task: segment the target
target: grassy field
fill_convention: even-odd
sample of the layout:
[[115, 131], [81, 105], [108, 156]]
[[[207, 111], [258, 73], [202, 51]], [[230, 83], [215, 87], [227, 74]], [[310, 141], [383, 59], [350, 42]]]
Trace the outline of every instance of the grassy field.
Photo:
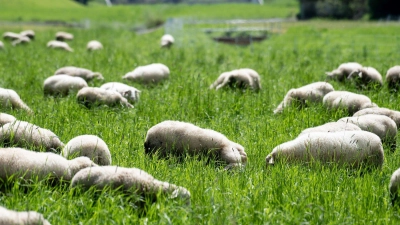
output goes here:
[[[5, 50], [0, 51], [0, 87], [15, 89], [24, 101], [34, 110], [35, 114], [30, 115], [23, 111], [2, 109], [20, 119], [51, 130], [65, 143], [77, 135], [88, 134], [98, 135], [107, 143], [112, 154], [113, 165], [143, 169], [158, 179], [186, 187], [192, 194], [190, 207], [181, 202], [163, 197], [154, 203], [147, 203], [146, 212], [139, 208], [134, 196], [127, 196], [113, 190], [101, 192], [72, 190], [68, 183], [52, 186], [42, 182], [27, 185], [19, 182], [6, 184], [6, 191], [0, 194], [0, 205], [16, 210], [34, 210], [40, 212], [53, 224], [399, 224], [400, 212], [389, 204], [388, 185], [391, 174], [400, 166], [400, 149], [393, 153], [385, 146], [385, 162], [383, 168], [362, 175], [357, 171], [315, 165], [309, 166], [278, 164], [271, 168], [265, 169], [265, 158], [275, 146], [295, 138], [303, 129], [336, 120], [347, 115], [345, 111], [328, 111], [320, 104], [300, 110], [289, 107], [282, 115], [274, 115], [272, 111], [280, 102], [289, 89], [326, 79], [324, 72], [334, 69], [342, 62], [353, 61], [376, 68], [382, 73], [399, 62], [400, 41], [397, 34], [400, 24], [394, 23], [311, 21], [282, 24], [283, 32], [246, 48], [215, 43], [204, 33], [185, 33], [174, 47], [168, 50], [158, 47], [162, 30], [140, 36], [128, 30], [99, 28], [87, 29], [64, 28], [76, 36], [70, 44], [74, 53], [46, 49], [46, 44], [60, 28], [19, 26], [0, 27], [0, 33], [33, 27], [37, 34], [36, 40], [25, 46], [13, 46], [5, 41]], [[101, 107], [89, 110], [78, 104], [74, 94], [62, 99], [44, 98], [42, 83], [59, 67], [73, 65], [101, 72], [107, 81], [122, 81], [121, 77], [138, 66], [154, 62], [164, 63], [171, 69], [170, 79], [159, 86], [148, 87], [135, 83], [128, 83], [142, 91], [140, 102], [131, 109]], [[143, 145], [147, 129], [164, 120], [176, 120], [190, 122], [202, 127], [216, 130], [245, 147], [249, 161], [244, 170], [228, 172], [203, 160], [188, 159], [181, 163], [174, 160], [159, 160], [145, 155]], [[65, 10], [64, 5], [50, 9], [41, 6], [37, 13], [27, 13], [23, 20], [37, 19], [41, 20], [54, 19], [71, 20], [104, 15], [105, 21], [117, 13], [121, 22], [130, 16], [119, 13], [135, 8], [119, 6], [111, 10], [100, 5], [88, 6], [101, 14], [88, 15], [85, 8], [71, 3]], [[262, 90], [258, 93], [227, 90], [219, 91], [208, 90], [209, 86], [222, 72], [244, 67], [255, 69], [262, 77]], [[400, 110], [400, 101], [398, 95], [389, 93], [386, 87], [381, 90], [359, 91], [350, 84], [331, 82], [336, 90], [347, 90], [367, 95], [380, 106]], [[219, 6], [159, 6], [138, 6], [137, 9], [155, 13], [162, 8], [160, 17], [166, 18], [176, 13], [181, 17], [196, 7], [199, 17], [205, 17], [209, 11], [215, 19], [216, 13], [210, 12], [207, 7], [217, 11]], [[101, 52], [86, 52], [86, 43], [93, 38], [101, 41], [105, 47]], [[3, 13], [7, 5], [17, 1], [0, 1], [0, 20], [14, 20], [18, 17]], [[243, 18], [261, 17], [262, 13], [243, 12]], [[76, 10], [78, 17], [70, 18], [68, 12]], [[104, 82], [94, 81], [89, 86], [99, 86]], [[131, 18], [134, 23], [142, 14]], [[45, 15], [46, 10], [52, 10], [53, 14]], [[238, 8], [253, 7], [239, 4]]]

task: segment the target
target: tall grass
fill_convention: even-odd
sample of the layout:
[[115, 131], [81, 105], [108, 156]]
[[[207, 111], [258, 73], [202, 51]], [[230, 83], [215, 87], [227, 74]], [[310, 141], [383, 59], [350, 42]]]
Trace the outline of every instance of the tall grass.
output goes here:
[[[334, 168], [321, 165], [304, 166], [279, 164], [266, 170], [265, 158], [275, 146], [295, 138], [303, 129], [336, 120], [347, 115], [342, 111], [329, 111], [319, 104], [300, 110], [288, 107], [281, 116], [271, 113], [289, 89], [302, 86], [311, 82], [325, 80], [325, 71], [330, 71], [345, 61], [356, 61], [364, 65], [376, 67], [383, 75], [389, 67], [398, 64], [399, 41], [397, 37], [398, 24], [390, 24], [317, 21], [313, 22], [288, 24], [284, 33], [248, 47], [232, 46], [216, 43], [200, 32], [194, 37], [187, 33], [182, 42], [168, 50], [159, 48], [160, 31], [140, 36], [126, 30], [88, 29], [65, 29], [75, 34], [75, 38], [70, 44], [75, 51], [71, 53], [45, 48], [47, 41], [53, 39], [56, 28], [43, 28], [37, 31], [37, 39], [28, 45], [12, 47], [7, 41], [4, 51], [0, 51], [0, 86], [16, 90], [24, 101], [36, 112], [32, 116], [23, 111], [1, 109], [17, 118], [54, 131], [64, 143], [78, 135], [87, 134], [98, 135], [107, 143], [111, 151], [114, 165], [141, 168], [156, 178], [188, 188], [192, 195], [190, 207], [181, 202], [163, 197], [156, 202], [146, 204], [146, 213], [138, 207], [134, 196], [127, 196], [117, 191], [107, 190], [102, 192], [71, 190], [68, 183], [52, 186], [42, 182], [25, 185], [19, 182], [8, 183], [5, 192], [0, 192], [0, 205], [17, 210], [35, 210], [40, 212], [53, 224], [335, 224], [399, 224], [399, 211], [389, 205], [388, 184], [392, 172], [400, 166], [399, 151], [392, 153], [385, 147], [385, 163], [382, 169], [362, 174], [342, 168]], [[132, 109], [101, 107], [89, 110], [78, 104], [74, 94], [62, 99], [44, 98], [42, 85], [45, 78], [52, 75], [57, 68], [69, 65], [79, 66], [101, 72], [107, 81], [122, 81], [121, 76], [137, 66], [160, 61], [171, 69], [170, 79], [159, 86], [149, 87], [134, 83], [129, 83], [142, 91], [140, 102]], [[217, 130], [245, 147], [249, 161], [244, 170], [228, 172], [203, 160], [188, 159], [181, 163], [174, 160], [160, 160], [144, 155], [143, 143], [148, 128], [164, 120], [179, 120], [193, 123], [201, 127]], [[215, 91], [207, 89], [221, 72], [244, 67], [254, 68], [261, 75], [263, 88], [260, 93], [227, 90]], [[390, 94], [385, 86], [382, 90], [356, 90], [353, 85], [331, 82], [336, 90], [347, 90], [367, 95], [380, 106], [400, 110], [399, 97], [395, 94]], [[104, 50], [96, 52], [86, 52], [85, 45], [90, 39], [97, 39], [103, 43]], [[103, 82], [93, 81], [90, 86], [99, 86]], [[14, 27], [12, 31], [19, 31], [21, 27]], [[0, 27], [0, 33], [7, 31]]]

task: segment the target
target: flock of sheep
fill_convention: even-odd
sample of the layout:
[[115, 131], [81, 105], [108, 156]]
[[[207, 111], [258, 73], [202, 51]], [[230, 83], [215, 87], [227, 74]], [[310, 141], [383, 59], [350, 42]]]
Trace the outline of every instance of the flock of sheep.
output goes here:
[[[112, 165], [112, 156], [106, 143], [100, 138], [94, 135], [86, 134], [75, 137], [65, 144], [51, 131], [27, 122], [18, 120], [11, 115], [0, 113], [0, 141], [5, 145], [12, 145], [14, 148], [0, 148], [0, 179], [7, 180], [17, 175], [28, 180], [32, 178], [71, 181], [71, 187], [78, 186], [86, 190], [92, 187], [101, 190], [107, 187], [120, 188], [124, 192], [155, 196], [160, 192], [175, 198], [180, 198], [190, 205], [190, 192], [186, 188], [158, 180], [144, 171], [137, 168], [126, 168]], [[344, 91], [335, 91], [332, 85], [327, 82], [315, 82], [289, 91], [273, 113], [282, 113], [285, 108], [299, 105], [306, 105], [311, 102], [321, 103], [330, 109], [345, 109], [351, 116], [316, 127], [305, 129], [293, 140], [276, 146], [266, 158], [266, 167], [278, 162], [291, 163], [310, 163], [314, 161], [353, 168], [365, 168], [372, 169], [382, 167], [384, 160], [383, 142], [394, 151], [396, 147], [397, 130], [400, 124], [400, 112], [385, 108], [380, 108], [365, 95]], [[200, 155], [213, 158], [226, 164], [225, 170], [244, 167], [248, 158], [243, 146], [230, 140], [224, 135], [216, 131], [202, 128], [190, 123], [168, 120], [155, 125], [148, 130], [144, 143], [144, 152], [149, 155], [155, 154], [159, 157], [178, 157]], [[43, 87], [44, 95], [49, 96], [64, 97], [76, 92], [76, 101], [88, 107], [102, 105], [132, 108], [139, 99], [141, 91], [129, 85], [116, 81], [105, 83], [99, 87], [89, 87], [88, 82], [94, 79], [105, 80], [101, 73], [74, 66], [67, 66], [58, 69], [53, 75], [44, 80]], [[343, 82], [347, 79], [353, 79], [358, 88], [369, 88], [383, 85], [381, 73], [371, 67], [366, 67], [354, 62], [341, 64], [335, 71], [327, 72], [327, 77]], [[219, 90], [227, 87], [251, 90], [257, 92], [261, 90], [261, 77], [255, 70], [248, 68], [242, 68], [222, 73], [209, 88]], [[148, 85], [155, 85], [170, 77], [170, 69], [160, 62], [138, 67], [124, 75], [121, 79]], [[42, 215], [35, 212], [16, 212], [0, 207], [0, 215], [4, 210], [8, 216], [0, 219], [0, 223], [15, 224], [50, 224]], [[0, 88], [1, 106], [25, 110], [29, 113], [34, 113], [21, 99], [15, 90]], [[400, 89], [400, 65], [387, 70], [386, 81], [390, 89]], [[13, 40], [13, 45], [29, 41], [23, 37], [33, 38], [35, 33], [29, 32], [14, 34], [8, 32], [2, 37]], [[394, 173], [390, 182], [390, 191], [393, 204], [397, 201], [397, 190], [400, 183], [400, 169]], [[54, 44], [73, 38], [71, 34], [57, 33], [55, 41], [49, 42], [49, 47], [64, 46], [59, 48], [72, 51], [67, 44]], [[172, 35], [164, 35], [161, 40], [162, 47], [170, 47], [174, 41]], [[96, 42], [90, 42], [91, 50], [101, 49], [102, 45]]]

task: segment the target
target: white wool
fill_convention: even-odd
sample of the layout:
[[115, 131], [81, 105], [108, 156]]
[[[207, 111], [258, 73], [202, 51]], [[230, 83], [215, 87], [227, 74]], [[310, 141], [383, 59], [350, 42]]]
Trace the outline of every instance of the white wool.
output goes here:
[[236, 143], [231, 141], [225, 136], [217, 131], [201, 128], [190, 123], [175, 121], [164, 121], [150, 128], [147, 133], [145, 143], [145, 153], [149, 154], [153, 154], [157, 152], [159, 156], [166, 157], [170, 155], [185, 155], [186, 153], [190, 155], [205, 155], [218, 158], [228, 164], [228, 168], [238, 166], [247, 162], [247, 155], [244, 150], [244, 147]]
[[285, 96], [283, 100], [277, 107], [274, 111], [274, 114], [283, 112], [283, 109], [291, 105], [295, 102], [297, 102], [303, 105], [306, 104], [306, 101], [315, 102], [321, 102], [324, 97], [324, 96], [333, 91], [334, 91], [334, 89], [332, 85], [326, 82], [315, 82], [298, 88], [289, 90]]
[[126, 98], [125, 98], [115, 91], [107, 90], [101, 88], [95, 87], [83, 87], [77, 94], [77, 98], [78, 102], [87, 106], [98, 105], [106, 105], [111, 107], [114, 106], [121, 106], [131, 108], [135, 107], [129, 103]]
[[354, 168], [358, 168], [361, 166], [368, 166], [380, 168], [384, 161], [384, 154], [382, 144], [380, 138], [376, 135], [370, 132], [364, 131], [341, 131], [337, 132], [318, 132], [310, 133], [307, 135], [302, 135], [291, 141], [286, 142], [275, 147], [272, 151], [266, 158], [266, 165], [272, 165], [277, 162], [292, 163], [309, 163], [315, 161], [328, 164], [335, 164], [341, 166], [348, 166]]
[[258, 91], [261, 89], [260, 77], [258, 73], [252, 69], [248, 68], [241, 68], [243, 69], [239, 69], [226, 72], [223, 72], [217, 79], [210, 87], [210, 89], [215, 89], [217, 90], [227, 86], [245, 89], [245, 88], [249, 88], [253, 90]]
[[52, 76], [47, 78], [44, 82], [43, 87], [44, 93], [45, 95], [60, 96], [64, 96], [68, 95], [71, 91], [77, 91], [83, 88], [84, 87], [88, 87], [87, 82], [83, 79], [80, 77], [75, 77], [67, 75], [63, 75], [59, 74], [56, 76]]
[[118, 92], [120, 94], [128, 100], [129, 102], [134, 103], [139, 101], [139, 99], [141, 91], [131, 86], [127, 85], [123, 83], [117, 82], [108, 82], [99, 87], [106, 90], [110, 90]]
[[360, 94], [358, 94], [346, 91], [332, 91], [324, 96], [323, 101], [323, 103], [327, 108], [332, 109], [336, 109], [340, 108], [345, 109], [351, 114], [365, 108], [370, 108], [377, 107], [377, 105], [370, 100], [370, 98], [364, 95]]
[[314, 127], [308, 128], [302, 131], [299, 136], [302, 135], [308, 135], [309, 133], [318, 132], [329, 132], [348, 131], [354, 131], [361, 130], [361, 128], [356, 125], [352, 124], [354, 123], [350, 123], [339, 121], [337, 122], [332, 122], [326, 123], [322, 125]]
[[0, 113], [0, 126], [2, 126], [6, 124], [17, 120], [14, 116], [4, 113]]
[[389, 88], [392, 89], [399, 90], [400, 86], [400, 68], [399, 64], [388, 69], [387, 73], [385, 78]]
[[33, 111], [22, 101], [20, 97], [14, 90], [10, 89], [0, 88], [0, 101], [1, 107], [6, 108], [10, 108], [8, 107], [15, 109], [23, 109], [30, 113], [33, 113]]
[[69, 40], [73, 40], [74, 37], [73, 34], [62, 31], [60, 31], [56, 33], [55, 36], [56, 40], [61, 41]]
[[400, 127], [400, 111], [393, 110], [385, 108], [377, 107], [373, 107], [375, 108], [367, 108], [360, 110], [353, 114], [354, 117], [363, 115], [367, 114], [371, 114], [384, 115], [390, 117], [396, 123], [398, 130]]
[[31, 40], [29, 37], [25, 36], [20, 36], [19, 38], [12, 41], [12, 45], [15, 46], [21, 44], [29, 43]]
[[56, 70], [54, 74], [57, 75], [66, 75], [83, 78], [85, 80], [88, 82], [94, 79], [103, 80], [104, 80], [104, 78], [101, 73], [97, 72], [94, 72], [88, 69], [79, 67], [71, 66], [66, 66]]
[[103, 46], [99, 41], [95, 40], [91, 40], [93, 41], [89, 41], [86, 48], [87, 48], [87, 50], [91, 51], [103, 49]]
[[151, 84], [151, 83], [155, 84], [160, 82], [168, 78], [170, 73], [168, 67], [163, 64], [159, 63], [154, 63], [152, 64], [147, 65], [143, 66], [140, 66], [136, 68], [131, 72], [130, 72], [126, 74], [121, 78], [128, 80], [138, 82], [145, 84]]
[[348, 63], [344, 63], [340, 64], [338, 68], [330, 72], [326, 72], [327, 78], [329, 78], [334, 79], [339, 81], [343, 81], [354, 71], [362, 68], [362, 65], [356, 62], [346, 62]]
[[391, 177], [389, 185], [389, 190], [390, 196], [392, 203], [392, 205], [395, 205], [399, 203], [398, 200], [399, 200], [398, 193], [399, 188], [400, 184], [400, 169], [399, 167], [391, 176]]
[[8, 209], [4, 207], [0, 206], [0, 224], [3, 225], [51, 225], [43, 216], [43, 215], [37, 212], [33, 211], [16, 211]]
[[71, 52], [73, 52], [73, 50], [68, 44], [68, 43], [60, 41], [54, 40], [47, 42], [47, 47], [56, 49], [60, 49], [65, 50]]
[[76, 137], [75, 137], [68, 142], [64, 147], [62, 151], [62, 155], [66, 158], [70, 156], [85, 156], [91, 159], [95, 163], [99, 165], [111, 165], [111, 155], [108, 147], [106, 143], [100, 138], [94, 135], [81, 135]]
[[161, 47], [169, 47], [174, 44], [175, 41], [173, 36], [169, 34], [166, 34], [162, 36], [161, 39]]
[[356, 81], [356, 85], [360, 86], [358, 87], [369, 85], [367, 84], [373, 83], [383, 86], [382, 76], [375, 68], [371, 67], [363, 67], [353, 71], [348, 77], [348, 79], [355, 79]]
[[35, 36], [35, 32], [32, 30], [23, 30], [25, 31], [21, 31], [20, 34], [21, 36], [25, 36], [32, 40], [33, 40]]
[[11, 40], [11, 41], [19, 39], [21, 35], [17, 33], [11, 32], [5, 32], [3, 35], [3, 39], [7, 40]]

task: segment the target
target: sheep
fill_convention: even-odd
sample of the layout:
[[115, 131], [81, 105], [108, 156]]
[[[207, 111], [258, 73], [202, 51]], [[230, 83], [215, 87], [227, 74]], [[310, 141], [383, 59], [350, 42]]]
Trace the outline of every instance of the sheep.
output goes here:
[[0, 143], [7, 143], [15, 146], [16, 145], [19, 147], [26, 147], [35, 150], [40, 151], [44, 149], [46, 151], [54, 151], [59, 152], [64, 146], [60, 139], [52, 131], [40, 127], [25, 121], [15, 120], [0, 127]]
[[298, 102], [302, 105], [306, 105], [306, 101], [313, 102], [321, 102], [324, 96], [329, 93], [333, 91], [334, 91], [334, 89], [332, 85], [326, 82], [316, 82], [303, 86], [299, 88], [289, 90], [282, 101], [273, 112], [275, 113], [273, 114], [282, 113], [284, 108], [293, 104], [293, 102]]
[[74, 175], [84, 168], [98, 166], [88, 158], [83, 156], [68, 160], [58, 154], [47, 152], [36, 152], [21, 148], [0, 148], [0, 171], [0, 180], [5, 181], [13, 178], [16, 179], [21, 177], [25, 180], [31, 180], [37, 178], [38, 180], [42, 180], [49, 178], [57, 182], [62, 180], [71, 181]]
[[105, 90], [101, 88], [93, 87], [85, 87], [78, 91], [77, 96], [77, 101], [82, 104], [83, 104], [87, 107], [91, 107], [93, 105], [106, 105], [111, 107], [120, 105], [121, 106], [130, 108], [134, 108], [134, 106], [129, 103], [126, 98], [125, 98], [118, 93], [119, 92], [109, 90]]
[[381, 168], [384, 161], [384, 152], [380, 138], [375, 134], [365, 131], [340, 131], [338, 132], [315, 132], [299, 136], [293, 140], [286, 142], [275, 147], [271, 153], [266, 158], [266, 163], [267, 167], [277, 162], [296, 163], [310, 163], [314, 161], [318, 161], [322, 163], [333, 164], [340, 166], [347, 166], [351, 168], [372, 167]]
[[2, 108], [6, 108], [21, 109], [25, 110], [29, 113], [33, 113], [33, 111], [22, 101], [20, 97], [14, 90], [10, 89], [0, 88], [0, 103]]
[[174, 40], [175, 41], [173, 36], [169, 34], [164, 34], [161, 38], [161, 47], [168, 47], [168, 48], [172, 46], [174, 44]]
[[385, 79], [389, 89], [391, 90], [389, 91], [398, 91], [400, 88], [400, 68], [399, 64], [388, 69]]
[[332, 91], [324, 96], [323, 100], [323, 104], [328, 108], [331, 109], [335, 109], [342, 108], [347, 110], [350, 115], [362, 109], [368, 108], [379, 107], [369, 99], [367, 96], [346, 91]]
[[330, 72], [326, 72], [327, 78], [332, 79], [334, 79], [342, 82], [345, 81], [345, 77], [346, 78], [354, 71], [362, 68], [362, 65], [356, 62], [346, 62], [348, 63], [344, 63], [340, 64], [338, 68]]
[[20, 36], [19, 38], [12, 41], [12, 45], [15, 46], [21, 44], [25, 44], [30, 42], [31, 40], [29, 37], [25, 36]]
[[104, 78], [101, 73], [98, 72], [94, 72], [88, 69], [79, 67], [71, 66], [66, 66], [56, 70], [54, 74], [57, 75], [61, 74], [66, 75], [78, 77], [80, 77], [87, 81], [88, 82], [94, 79], [100, 80], [104, 80]]
[[168, 78], [170, 73], [168, 67], [163, 64], [159, 63], [154, 63], [152, 64], [147, 65], [143, 66], [140, 66], [136, 68], [132, 71], [124, 75], [122, 78], [128, 80], [138, 82], [145, 84], [156, 84]]
[[86, 81], [80, 77], [75, 77], [67, 75], [62, 75], [60, 74], [56, 76], [51, 76], [47, 78], [44, 82], [43, 88], [44, 92], [44, 95], [57, 96], [66, 96], [72, 91], [77, 91], [83, 88], [84, 87], [88, 87], [88, 85]]
[[357, 86], [358, 87], [365, 87], [369, 85], [370, 84], [374, 84], [379, 86], [383, 86], [382, 76], [375, 68], [371, 67], [363, 67], [358, 69], [357, 69], [350, 73], [348, 77], [348, 79], [354, 79]]
[[138, 102], [140, 95], [140, 93], [142, 92], [135, 88], [130, 86], [123, 83], [117, 82], [108, 82], [99, 87], [106, 90], [111, 90], [115, 91], [119, 93], [124, 97], [130, 102], [133, 103]]
[[228, 85], [232, 88], [234, 87], [242, 89], [249, 88], [253, 90], [258, 91], [261, 89], [260, 78], [259, 74], [257, 72], [252, 69], [246, 68], [241, 68], [243, 69], [239, 69], [226, 72], [222, 73], [217, 79], [210, 87], [210, 89], [214, 89], [215, 88], [217, 90], [224, 87]]
[[400, 111], [393, 110], [385, 108], [377, 107], [373, 107], [375, 108], [366, 108], [358, 111], [353, 114], [353, 117], [359, 116], [367, 114], [372, 114], [383, 115], [387, 116], [393, 120], [394, 120], [398, 129], [400, 128]]
[[205, 155], [215, 157], [227, 163], [226, 169], [243, 165], [247, 162], [247, 155], [241, 145], [231, 141], [224, 135], [216, 131], [208, 129], [204, 129], [189, 123], [177, 121], [169, 121], [167, 120], [156, 125], [150, 128], [147, 133], [144, 145], [145, 153], [150, 155], [157, 153], [161, 157], [167, 157], [171, 155], [181, 156], [187, 153], [190, 155]]
[[86, 48], [90, 51], [103, 49], [103, 46], [99, 41], [95, 40], [91, 40], [93, 41], [89, 41]]
[[397, 205], [399, 200], [398, 192], [399, 188], [400, 180], [400, 169], [399, 167], [391, 176], [391, 177], [389, 185], [389, 190], [391, 202], [393, 206]]
[[111, 165], [111, 155], [107, 145], [102, 139], [94, 135], [81, 135], [76, 137], [75, 137], [68, 142], [64, 147], [62, 151], [62, 155], [66, 158], [70, 156], [85, 156], [91, 159], [95, 163], [99, 165]]
[[16, 211], [5, 208], [1, 206], [0, 207], [0, 224], [5, 225], [51, 225], [43, 216], [43, 215], [37, 212], [33, 211]]
[[299, 135], [308, 135], [309, 133], [318, 132], [329, 132], [348, 131], [360, 131], [361, 129], [360, 127], [354, 124], [345, 122], [337, 121], [339, 122], [332, 122], [326, 123], [322, 125], [314, 127], [308, 128], [302, 131]]
[[60, 49], [65, 50], [71, 52], [73, 52], [73, 50], [68, 44], [68, 43], [63, 42], [54, 40], [47, 42], [47, 47], [56, 49]]
[[62, 41], [73, 40], [74, 37], [73, 34], [62, 31], [60, 31], [56, 33], [55, 36], [56, 40], [58, 41]]
[[3, 39], [5, 40], [9, 40], [13, 41], [19, 39], [21, 35], [17, 33], [11, 32], [5, 32], [3, 35]]
[[395, 122], [390, 118], [384, 115], [368, 114], [355, 117], [345, 117], [338, 120], [338, 122], [352, 123], [358, 126], [363, 130], [371, 132], [379, 136], [381, 140], [389, 145], [392, 151], [396, 150], [396, 145], [397, 127]]
[[14, 116], [4, 113], [0, 113], [0, 126], [2, 126], [6, 124], [17, 120]]
[[184, 200], [188, 204], [190, 204], [190, 193], [186, 188], [155, 179], [153, 176], [144, 171], [137, 168], [129, 168], [114, 166], [101, 166], [99, 167], [93, 167], [84, 169], [78, 172], [73, 178], [71, 184], [72, 187], [80, 187], [85, 190], [87, 190], [93, 187], [98, 190], [103, 190], [105, 187], [118, 188], [124, 192], [129, 193], [135, 193], [139, 195], [156, 198], [158, 193], [169, 195], [172, 198], [178, 198]]
[[29, 38], [30, 40], [34, 40], [35, 36], [35, 32], [32, 30], [27, 30], [20, 32], [21, 37], [22, 36], [25, 36]]

